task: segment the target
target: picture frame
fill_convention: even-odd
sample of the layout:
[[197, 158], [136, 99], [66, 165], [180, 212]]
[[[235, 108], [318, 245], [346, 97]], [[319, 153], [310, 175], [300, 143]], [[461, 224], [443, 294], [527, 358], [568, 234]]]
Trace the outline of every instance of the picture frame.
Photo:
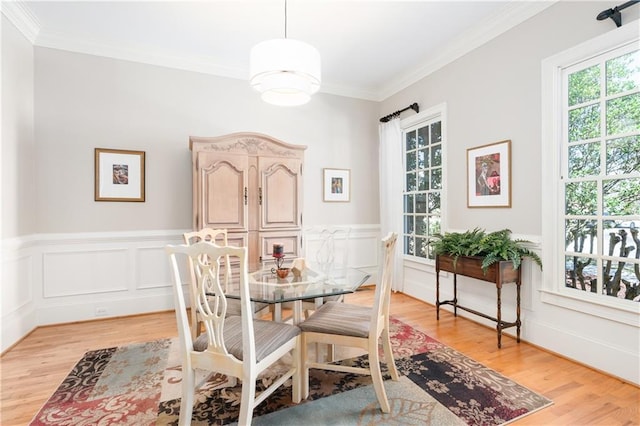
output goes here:
[[504, 140], [498, 142], [467, 149], [467, 208], [511, 208], [511, 140]]
[[145, 202], [145, 151], [138, 151], [100, 148], [95, 148], [95, 190], [94, 197], [95, 201]]
[[323, 168], [323, 202], [350, 202], [350, 169], [343, 169]]

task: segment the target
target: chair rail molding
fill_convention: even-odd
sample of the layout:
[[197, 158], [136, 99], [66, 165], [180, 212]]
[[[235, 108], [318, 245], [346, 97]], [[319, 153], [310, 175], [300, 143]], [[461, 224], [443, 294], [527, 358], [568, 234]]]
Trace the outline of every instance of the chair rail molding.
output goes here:
[[[35, 234], [2, 240], [2, 293], [0, 309], [1, 335], [1, 352], [5, 351], [39, 326], [62, 323], [140, 314], [174, 309], [169, 264], [164, 248], [169, 244], [183, 244], [183, 233], [192, 229], [104, 232], [97, 233]], [[379, 238], [379, 224], [366, 225], [334, 225], [352, 228], [349, 244], [349, 255], [355, 266], [373, 275], [369, 283], [376, 283], [377, 253], [370, 249]]]

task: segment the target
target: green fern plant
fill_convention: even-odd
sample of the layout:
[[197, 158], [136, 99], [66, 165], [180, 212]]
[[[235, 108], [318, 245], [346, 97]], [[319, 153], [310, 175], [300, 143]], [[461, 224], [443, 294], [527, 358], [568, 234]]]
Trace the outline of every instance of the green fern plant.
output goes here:
[[499, 261], [511, 261], [515, 269], [519, 269], [523, 257], [530, 257], [542, 270], [542, 262], [540, 256], [523, 245], [531, 241], [520, 239], [511, 240], [511, 230], [505, 229], [489, 233], [482, 229], [476, 228], [469, 231], [458, 233], [435, 234], [430, 242], [435, 254], [452, 256], [455, 265], [460, 256], [475, 256], [483, 258], [482, 267], [485, 274], [490, 266]]

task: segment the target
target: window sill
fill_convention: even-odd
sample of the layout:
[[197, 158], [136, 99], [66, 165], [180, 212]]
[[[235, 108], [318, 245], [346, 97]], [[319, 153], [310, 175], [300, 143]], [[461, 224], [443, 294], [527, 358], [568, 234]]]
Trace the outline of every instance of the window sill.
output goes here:
[[610, 303], [603, 303], [600, 295], [593, 295], [589, 293], [572, 295], [548, 290], [540, 290], [542, 302], [609, 320], [640, 328], [640, 303], [635, 302], [630, 306], [621, 300], [611, 300]]

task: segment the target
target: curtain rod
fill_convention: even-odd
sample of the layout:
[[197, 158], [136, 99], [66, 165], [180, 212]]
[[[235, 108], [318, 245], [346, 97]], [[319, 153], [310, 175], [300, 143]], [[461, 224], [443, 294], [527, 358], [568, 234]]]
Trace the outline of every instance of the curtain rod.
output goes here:
[[610, 17], [615, 23], [617, 27], [621, 27], [622, 21], [621, 10], [640, 2], [640, 0], [634, 0], [632, 1], [628, 1], [611, 9], [608, 9], [603, 11], [597, 15], [597, 20], [605, 20]]
[[414, 103], [409, 106], [401, 110], [396, 111], [393, 113], [383, 117], [380, 120], [380, 122], [387, 122], [394, 118], [399, 116], [401, 113], [410, 109], [414, 110], [417, 114], [419, 111], [419, 105], [416, 103]]

